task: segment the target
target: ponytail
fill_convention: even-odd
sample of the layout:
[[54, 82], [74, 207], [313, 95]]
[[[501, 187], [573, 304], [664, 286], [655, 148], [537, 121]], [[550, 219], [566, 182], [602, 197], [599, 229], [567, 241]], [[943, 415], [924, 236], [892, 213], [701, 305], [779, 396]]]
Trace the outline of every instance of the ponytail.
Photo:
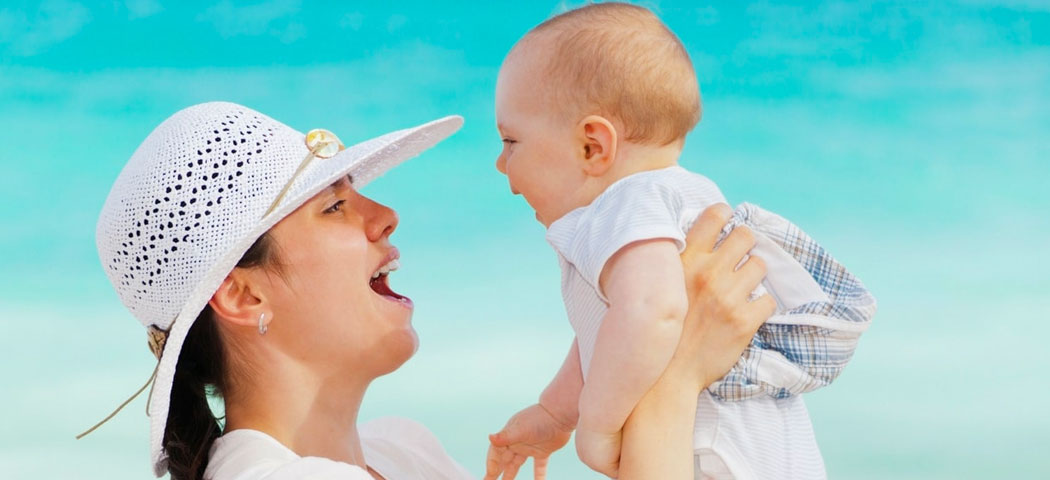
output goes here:
[[[198, 316], [184, 340], [176, 367], [170, 395], [170, 403], [163, 441], [163, 447], [168, 456], [168, 469], [172, 480], [201, 480], [208, 464], [208, 458], [212, 444], [222, 433], [219, 419], [214, 416], [209, 405], [209, 395], [221, 397], [225, 389], [229, 372], [226, 352], [211, 308], [207, 305]], [[236, 267], [245, 268], [276, 265], [268, 234], [263, 234], [249, 249], [238, 263]]]
[[168, 467], [172, 480], [201, 480], [208, 462], [208, 456], [211, 445], [221, 434], [220, 425], [209, 407], [208, 396], [209, 385], [219, 395], [223, 389], [223, 349], [210, 306], [200, 314], [188, 333], [181, 350], [175, 372], [170, 397], [170, 404], [163, 442], [164, 448], [168, 456]]

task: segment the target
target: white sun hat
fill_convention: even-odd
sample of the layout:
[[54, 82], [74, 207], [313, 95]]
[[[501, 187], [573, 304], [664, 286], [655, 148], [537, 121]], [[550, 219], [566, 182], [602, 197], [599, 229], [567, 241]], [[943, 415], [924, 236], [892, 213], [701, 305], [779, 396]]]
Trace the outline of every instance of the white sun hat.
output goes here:
[[117, 178], [105, 202], [97, 225], [96, 242], [103, 268], [125, 306], [148, 329], [150, 349], [159, 357], [151, 397], [147, 400], [151, 426], [151, 450], [155, 475], [167, 473], [167, 456], [162, 447], [174, 374], [184, 337], [217, 288], [247, 250], [268, 229], [320, 191], [348, 174], [359, 189], [387, 170], [437, 144], [462, 127], [462, 117], [449, 116], [412, 128], [396, 131], [345, 148], [327, 130], [302, 133], [252, 109], [232, 103], [214, 102], [191, 106], [167, 118], [139, 146]]

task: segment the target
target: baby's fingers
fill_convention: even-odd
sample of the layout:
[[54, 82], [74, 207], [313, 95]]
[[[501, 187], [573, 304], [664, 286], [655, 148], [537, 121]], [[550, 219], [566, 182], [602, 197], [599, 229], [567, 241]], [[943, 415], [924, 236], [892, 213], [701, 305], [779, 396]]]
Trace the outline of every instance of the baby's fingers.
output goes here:
[[509, 460], [509, 464], [505, 468], [503, 475], [503, 480], [514, 480], [518, 472], [528, 457], [519, 455], [515, 455]]
[[534, 480], [545, 480], [547, 472], [547, 467], [549, 458], [547, 457], [541, 458], [533, 457], [534, 475]]
[[505, 431], [501, 431], [494, 434], [490, 434], [488, 437], [492, 445], [498, 447], [506, 447], [513, 443], [514, 443], [507, 438]]
[[525, 432], [519, 422], [512, 418], [503, 429], [496, 433], [488, 435], [491, 444], [498, 447], [505, 447], [525, 441]]
[[486, 473], [483, 480], [496, 480], [503, 471], [501, 459], [502, 453], [507, 450], [505, 447], [499, 447], [489, 446], [486, 462]]

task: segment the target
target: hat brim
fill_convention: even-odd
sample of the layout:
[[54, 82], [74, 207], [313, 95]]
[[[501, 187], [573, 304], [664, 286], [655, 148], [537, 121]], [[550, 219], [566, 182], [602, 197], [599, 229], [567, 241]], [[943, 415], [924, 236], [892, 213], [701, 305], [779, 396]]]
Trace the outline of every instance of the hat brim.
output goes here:
[[257, 239], [282, 219], [326, 187], [350, 174], [356, 188], [361, 188], [390, 169], [432, 147], [457, 131], [464, 124], [461, 116], [449, 116], [415, 127], [393, 132], [350, 146], [328, 159], [316, 160], [297, 177], [278, 206], [238, 240], [230, 250], [210, 268], [204, 278], [195, 288], [172, 324], [158, 365], [152, 395], [148, 400], [151, 426], [151, 449], [154, 473], [159, 477], [167, 473], [167, 456], [162, 447], [168, 414], [172, 383], [182, 345], [189, 330], [214, 293], [244, 254]]

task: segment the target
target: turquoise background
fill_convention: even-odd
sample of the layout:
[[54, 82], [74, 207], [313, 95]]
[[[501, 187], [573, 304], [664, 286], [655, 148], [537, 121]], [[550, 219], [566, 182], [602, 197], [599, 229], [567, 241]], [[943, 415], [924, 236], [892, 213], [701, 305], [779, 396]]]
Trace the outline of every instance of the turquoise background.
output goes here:
[[[0, 443], [0, 478], [150, 478], [143, 398], [86, 440], [72, 440], [143, 383], [154, 367], [140, 326], [122, 307], [101, 271], [94, 246], [94, 224], [109, 186], [138, 143], [165, 117], [189, 104], [220, 99], [244, 103], [301, 130], [325, 126], [349, 143], [455, 112], [466, 117], [466, 127], [452, 139], [366, 188], [366, 193], [398, 209], [403, 222], [394, 239], [403, 252], [403, 268], [391, 279], [396, 289], [414, 298], [422, 348], [400, 371], [376, 382], [367, 397], [363, 418], [394, 414], [419, 419], [435, 432], [455, 458], [480, 475], [488, 434], [534, 398], [558, 365], [572, 338], [560, 302], [556, 260], [531, 212], [493, 167], [500, 146], [493, 119], [493, 87], [502, 57], [522, 33], [567, 5], [555, 2], [317, 2], [282, 0], [247, 3], [43, 0], [0, 5]], [[1047, 353], [1050, 265], [1050, 3], [1040, 0], [974, 0], [945, 2], [649, 2], [690, 49], [704, 94], [704, 120], [689, 138], [681, 163], [714, 179], [733, 202], [753, 201], [793, 219], [856, 271], [880, 299], [880, 311], [849, 368], [834, 386], [806, 397], [831, 478], [1050, 478]], [[598, 478], [579, 464], [569, 448], [554, 456], [551, 479]]]

